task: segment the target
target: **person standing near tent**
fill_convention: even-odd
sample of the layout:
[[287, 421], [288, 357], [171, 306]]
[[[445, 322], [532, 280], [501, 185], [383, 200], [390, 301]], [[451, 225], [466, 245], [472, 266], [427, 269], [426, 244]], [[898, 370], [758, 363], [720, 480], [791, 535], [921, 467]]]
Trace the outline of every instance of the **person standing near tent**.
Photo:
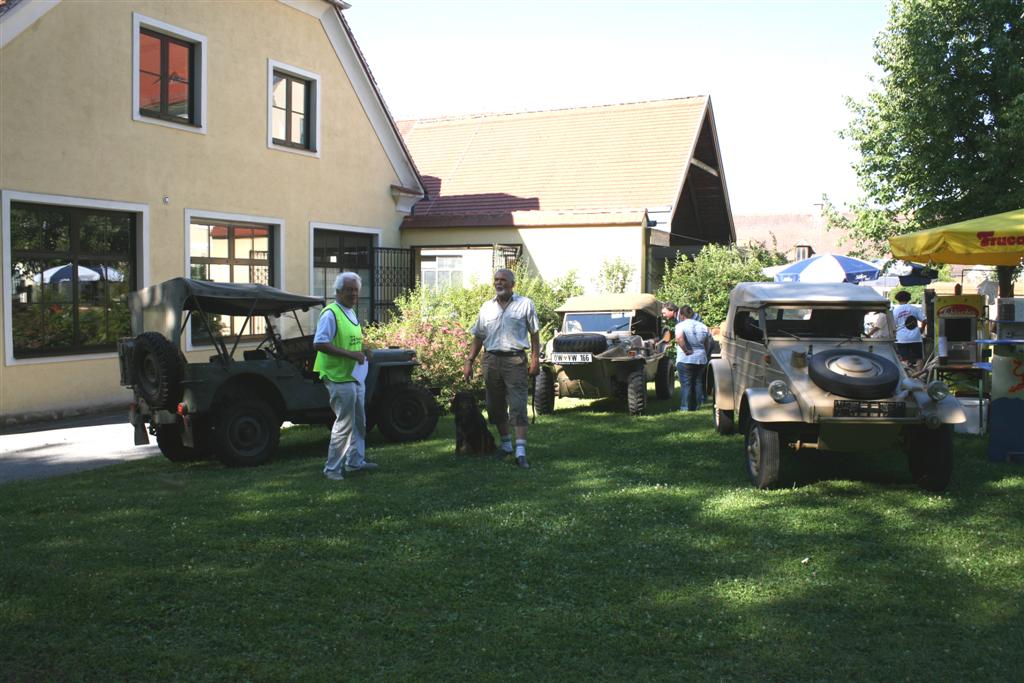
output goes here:
[[923, 365], [923, 340], [922, 333], [927, 319], [922, 308], [910, 303], [911, 295], [905, 289], [895, 293], [895, 298], [898, 303], [892, 311], [896, 327], [896, 350], [899, 355], [906, 363], [911, 364], [919, 371]]

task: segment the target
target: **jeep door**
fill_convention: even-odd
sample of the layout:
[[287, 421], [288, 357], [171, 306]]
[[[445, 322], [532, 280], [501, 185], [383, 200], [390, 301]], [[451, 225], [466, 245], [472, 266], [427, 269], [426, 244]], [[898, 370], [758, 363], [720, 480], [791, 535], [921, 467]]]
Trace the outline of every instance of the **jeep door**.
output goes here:
[[734, 405], [739, 406], [744, 392], [749, 387], [766, 387], [766, 380], [764, 358], [766, 351], [764, 332], [765, 327], [763, 313], [760, 309], [737, 308], [733, 317], [733, 326], [731, 338], [722, 342], [731, 345], [731, 349], [723, 349], [723, 353], [730, 361], [733, 377]]

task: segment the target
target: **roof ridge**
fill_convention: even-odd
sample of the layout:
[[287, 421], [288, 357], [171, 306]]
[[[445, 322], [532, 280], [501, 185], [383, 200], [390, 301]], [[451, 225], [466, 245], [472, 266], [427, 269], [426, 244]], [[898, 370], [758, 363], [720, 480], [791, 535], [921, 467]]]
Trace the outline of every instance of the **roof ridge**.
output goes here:
[[402, 119], [397, 123], [411, 123], [415, 124], [444, 122], [465, 121], [476, 119], [510, 117], [537, 114], [551, 114], [631, 106], [647, 104], [662, 104], [710, 98], [708, 94], [703, 94], [671, 98], [612, 103], [566, 107], [551, 109], [542, 109], [514, 112], [486, 112], [458, 115]]

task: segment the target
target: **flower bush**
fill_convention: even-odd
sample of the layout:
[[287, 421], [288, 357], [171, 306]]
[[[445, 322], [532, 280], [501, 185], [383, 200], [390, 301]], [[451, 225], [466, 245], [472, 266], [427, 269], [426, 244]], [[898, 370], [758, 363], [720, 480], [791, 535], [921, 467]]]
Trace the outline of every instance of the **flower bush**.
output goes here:
[[[480, 372], [481, 360], [476, 361], [474, 376], [468, 384], [463, 380], [463, 366], [471, 339], [469, 331], [476, 320], [481, 304], [495, 295], [491, 284], [478, 284], [468, 287], [449, 287], [434, 291], [418, 286], [396, 299], [398, 315], [392, 322], [368, 327], [364, 330], [366, 341], [376, 347], [396, 346], [415, 349], [420, 364], [414, 373], [414, 381], [439, 390], [442, 409], [446, 410], [454, 394], [460, 390], [483, 391], [483, 382]], [[552, 333], [559, 319], [555, 310], [569, 297], [581, 294], [582, 290], [574, 272], [550, 282], [528, 272], [528, 263], [523, 260], [515, 267], [516, 281], [515, 292], [533, 299], [540, 323], [542, 344]]]

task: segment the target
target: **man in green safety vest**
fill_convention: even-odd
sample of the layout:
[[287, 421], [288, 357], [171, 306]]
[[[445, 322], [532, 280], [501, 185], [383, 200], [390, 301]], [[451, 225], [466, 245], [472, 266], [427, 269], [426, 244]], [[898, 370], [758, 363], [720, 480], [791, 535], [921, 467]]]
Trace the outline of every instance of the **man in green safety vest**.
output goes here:
[[377, 469], [377, 464], [365, 461], [365, 393], [364, 382], [370, 350], [364, 343], [356, 308], [361, 287], [361, 279], [355, 272], [343, 272], [335, 279], [335, 301], [325, 307], [320, 316], [313, 342], [317, 353], [314, 366], [329, 391], [331, 407], [336, 418], [331, 431], [327, 457], [323, 472], [326, 478], [336, 481], [343, 480], [346, 473]]

